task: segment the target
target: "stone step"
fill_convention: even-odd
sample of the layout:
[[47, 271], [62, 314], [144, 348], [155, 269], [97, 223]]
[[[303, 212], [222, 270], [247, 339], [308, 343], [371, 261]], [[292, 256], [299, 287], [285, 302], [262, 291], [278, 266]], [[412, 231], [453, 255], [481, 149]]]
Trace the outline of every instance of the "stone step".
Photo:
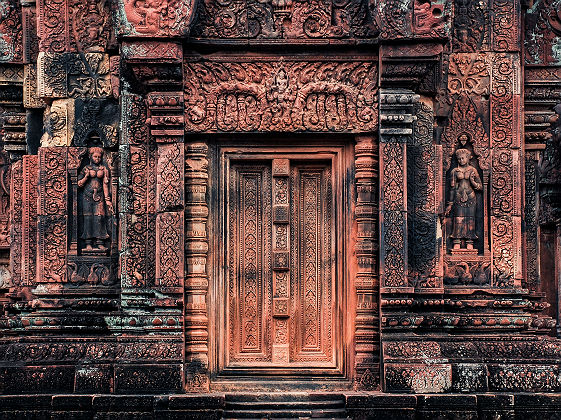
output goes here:
[[343, 419], [347, 418], [346, 411], [345, 409], [297, 409], [255, 410], [228, 410], [228, 409], [223, 412], [223, 418], [228, 419], [279, 419], [283, 418], [292, 419], [317, 419], [324, 418]]
[[239, 393], [230, 393], [225, 395], [226, 405], [230, 402], [259, 402], [264, 401], [287, 402], [325, 401], [325, 400], [329, 401], [338, 400], [344, 401], [344, 395], [339, 393], [318, 393], [300, 392], [296, 393], [292, 392], [280, 393], [255, 393], [251, 394]]
[[274, 409], [305, 409], [338, 408], [345, 408], [345, 401], [341, 399], [342, 400], [328, 400], [306, 401], [230, 401], [226, 401], [226, 408], [230, 410], [242, 410], [249, 409], [254, 410], [261, 409], [265, 410]]

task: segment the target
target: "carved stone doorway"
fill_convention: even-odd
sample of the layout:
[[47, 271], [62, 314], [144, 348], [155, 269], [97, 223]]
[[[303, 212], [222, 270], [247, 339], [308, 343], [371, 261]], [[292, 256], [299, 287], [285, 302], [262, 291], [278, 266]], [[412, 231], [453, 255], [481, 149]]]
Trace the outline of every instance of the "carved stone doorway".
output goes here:
[[304, 381], [333, 380], [345, 382], [349, 376], [346, 355], [350, 353], [350, 329], [345, 327], [349, 320], [346, 314], [349, 296], [347, 256], [344, 251], [349, 235], [349, 183], [345, 181], [350, 158], [349, 147], [341, 146], [296, 147], [233, 146], [221, 144], [215, 148], [215, 176], [219, 186], [212, 199], [214, 218], [214, 287], [211, 293], [211, 313], [215, 312], [214, 322], [215, 326], [213, 383], [218, 385], [228, 383], [246, 389], [281, 380], [285, 387]]

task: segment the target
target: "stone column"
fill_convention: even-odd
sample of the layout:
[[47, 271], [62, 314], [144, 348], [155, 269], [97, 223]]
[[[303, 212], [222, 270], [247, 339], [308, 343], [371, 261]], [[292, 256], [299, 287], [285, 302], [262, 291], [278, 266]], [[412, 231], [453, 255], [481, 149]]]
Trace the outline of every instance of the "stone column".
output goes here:
[[368, 390], [377, 388], [379, 384], [379, 315], [379, 281], [377, 269], [377, 257], [379, 249], [378, 240], [378, 148], [376, 140], [373, 136], [360, 136], [356, 138], [355, 155], [356, 200], [355, 215], [357, 226], [357, 238], [356, 247], [357, 269], [355, 280], [356, 293], [355, 360], [355, 388]]
[[201, 392], [208, 391], [210, 382], [208, 375], [208, 328], [207, 295], [209, 282], [207, 265], [208, 245], [208, 145], [203, 141], [188, 141], [185, 146], [185, 187], [186, 195], [185, 218], [185, 350], [186, 376], [186, 390], [190, 392]]

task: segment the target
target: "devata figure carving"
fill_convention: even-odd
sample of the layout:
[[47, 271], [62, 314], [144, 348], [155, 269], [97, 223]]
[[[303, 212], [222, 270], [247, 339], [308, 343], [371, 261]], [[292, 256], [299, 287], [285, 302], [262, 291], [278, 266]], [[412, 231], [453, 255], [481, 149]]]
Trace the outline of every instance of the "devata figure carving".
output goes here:
[[459, 165], [450, 172], [450, 194], [445, 213], [447, 216], [453, 211], [453, 230], [451, 236], [453, 240], [453, 249], [463, 249], [473, 250], [473, 242], [477, 239], [475, 217], [476, 219], [476, 195], [475, 190], [482, 190], [482, 183], [476, 168], [469, 164], [472, 154], [468, 149], [460, 148], [455, 152]]
[[107, 216], [113, 212], [112, 205], [110, 199], [110, 177], [109, 170], [103, 162], [103, 149], [99, 147], [92, 147], [89, 149], [90, 163], [84, 167], [79, 176], [78, 183], [78, 187], [83, 188], [82, 197], [82, 212], [83, 220], [81, 237], [85, 242], [85, 246], [84, 251], [97, 251], [101, 252], [106, 251], [105, 241], [110, 238], [107, 229]]

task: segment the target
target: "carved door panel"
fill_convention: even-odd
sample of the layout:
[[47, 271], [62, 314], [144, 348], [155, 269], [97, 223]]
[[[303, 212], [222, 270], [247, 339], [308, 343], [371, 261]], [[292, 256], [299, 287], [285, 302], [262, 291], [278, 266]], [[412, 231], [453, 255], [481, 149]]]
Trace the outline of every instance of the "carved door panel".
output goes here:
[[222, 369], [226, 371], [255, 373], [256, 369], [262, 369], [262, 373], [286, 372], [292, 368], [297, 373], [316, 373], [336, 370], [339, 365], [341, 338], [337, 333], [339, 318], [336, 252], [336, 201], [334, 197], [335, 179], [332, 160], [273, 154], [252, 155], [250, 159], [231, 159], [225, 166], [225, 191], [223, 195], [225, 213], [224, 292], [225, 296]]

